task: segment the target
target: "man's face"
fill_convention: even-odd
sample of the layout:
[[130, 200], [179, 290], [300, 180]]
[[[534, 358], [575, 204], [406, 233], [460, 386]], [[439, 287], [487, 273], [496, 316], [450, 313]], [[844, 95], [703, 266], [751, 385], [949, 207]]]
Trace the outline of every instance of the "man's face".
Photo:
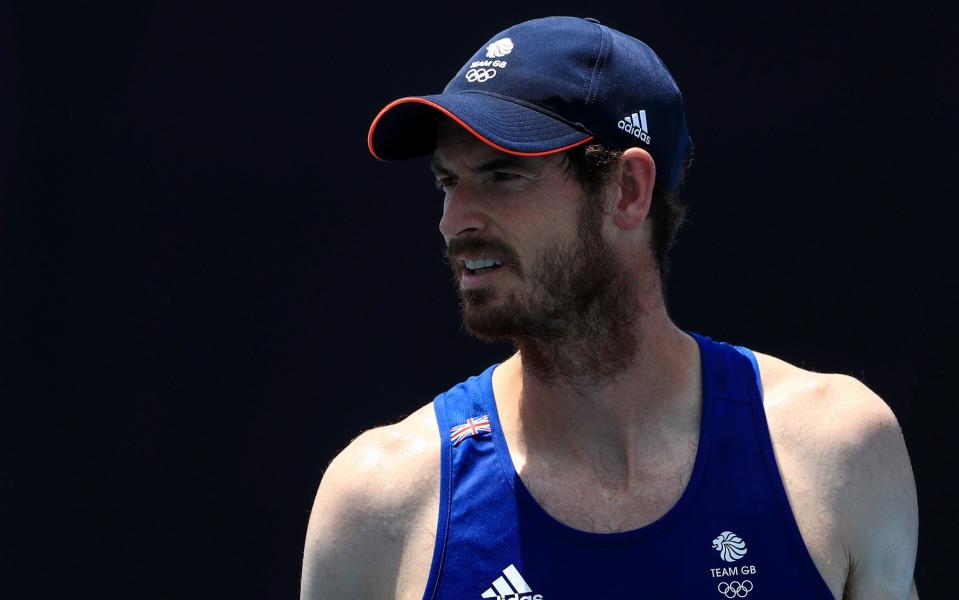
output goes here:
[[527, 341], [550, 345], [602, 336], [608, 338], [634, 318], [632, 282], [603, 234], [604, 199], [587, 196], [568, 172], [562, 156], [516, 157], [494, 150], [451, 122], [440, 126], [433, 167], [439, 185], [445, 193], [444, 210], [440, 225], [461, 299], [464, 322], [470, 332], [481, 339]]

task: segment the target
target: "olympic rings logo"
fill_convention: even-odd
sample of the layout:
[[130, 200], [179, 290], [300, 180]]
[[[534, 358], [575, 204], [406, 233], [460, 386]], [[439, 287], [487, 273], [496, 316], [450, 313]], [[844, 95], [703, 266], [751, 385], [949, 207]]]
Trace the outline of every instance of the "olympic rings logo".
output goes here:
[[735, 581], [727, 582], [720, 582], [717, 587], [717, 590], [726, 597], [731, 599], [736, 597], [745, 598], [753, 589], [753, 583], [747, 579], [742, 582]]
[[468, 70], [465, 76], [467, 81], [483, 83], [495, 77], [497, 72], [496, 69], [477, 69], [476, 68]]

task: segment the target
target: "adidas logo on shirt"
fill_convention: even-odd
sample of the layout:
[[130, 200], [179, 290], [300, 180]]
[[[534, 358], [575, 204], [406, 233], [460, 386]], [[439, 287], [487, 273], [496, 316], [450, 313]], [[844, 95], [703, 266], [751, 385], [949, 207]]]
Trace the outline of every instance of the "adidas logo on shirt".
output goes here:
[[530, 587], [516, 568], [514, 564], [511, 564], [503, 570], [503, 575], [499, 577], [492, 582], [492, 586], [482, 593], [482, 598], [489, 598], [497, 600], [543, 600], [543, 596], [540, 594], [533, 595]]
[[625, 117], [618, 122], [618, 128], [638, 138], [647, 144], [651, 144], [651, 140], [647, 124], [646, 110], [641, 110], [637, 113], [633, 113]]

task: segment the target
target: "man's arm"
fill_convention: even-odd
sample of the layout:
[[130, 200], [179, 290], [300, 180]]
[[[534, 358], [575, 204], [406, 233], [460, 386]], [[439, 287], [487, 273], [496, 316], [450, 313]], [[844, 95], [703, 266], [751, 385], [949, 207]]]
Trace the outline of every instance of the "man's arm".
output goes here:
[[369, 485], [377, 477], [377, 433], [373, 431], [360, 436], [332, 461], [324, 475], [315, 498], [307, 531], [301, 585], [301, 599], [340, 598], [388, 598], [389, 594], [384, 578], [377, 576], [393, 569], [391, 557], [397, 554], [384, 539], [378, 507], [383, 501], [377, 497], [375, 486]]
[[401, 423], [368, 431], [360, 436], [332, 461], [323, 477], [315, 498], [307, 531], [301, 585], [301, 600], [320, 600], [393, 598], [406, 593], [406, 588], [424, 583], [417, 580], [420, 569], [409, 569], [407, 557], [415, 544], [422, 544], [421, 525], [426, 519], [435, 524], [436, 517], [433, 508], [439, 476], [438, 435], [431, 407], [425, 407]]
[[914, 477], [900, 427], [890, 408], [874, 393], [854, 378], [838, 375], [834, 385], [834, 392], [842, 398], [843, 409], [849, 417], [841, 419], [838, 459], [841, 463], [844, 476], [841, 486], [839, 511], [842, 533], [849, 559], [849, 569], [844, 596], [850, 600], [902, 600], [918, 598], [913, 581], [918, 535], [918, 511]]

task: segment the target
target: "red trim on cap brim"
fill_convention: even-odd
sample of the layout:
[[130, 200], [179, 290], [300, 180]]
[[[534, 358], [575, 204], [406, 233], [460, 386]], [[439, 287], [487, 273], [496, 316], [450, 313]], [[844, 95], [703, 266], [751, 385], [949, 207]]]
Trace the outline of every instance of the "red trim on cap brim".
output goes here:
[[392, 102], [382, 109], [372, 122], [368, 135], [368, 148], [371, 154], [378, 160], [386, 160], [379, 157], [374, 150], [372, 141], [375, 128], [379, 122], [388, 111], [401, 104], [416, 103], [427, 105], [441, 112], [453, 120], [482, 142], [494, 149], [512, 155], [528, 157], [544, 156], [558, 153], [591, 141], [594, 136], [589, 136], [583, 140], [555, 149], [536, 152], [522, 152], [505, 148], [488, 139], [479, 133], [457, 116], [444, 107], [432, 101], [419, 97], [405, 97]]

